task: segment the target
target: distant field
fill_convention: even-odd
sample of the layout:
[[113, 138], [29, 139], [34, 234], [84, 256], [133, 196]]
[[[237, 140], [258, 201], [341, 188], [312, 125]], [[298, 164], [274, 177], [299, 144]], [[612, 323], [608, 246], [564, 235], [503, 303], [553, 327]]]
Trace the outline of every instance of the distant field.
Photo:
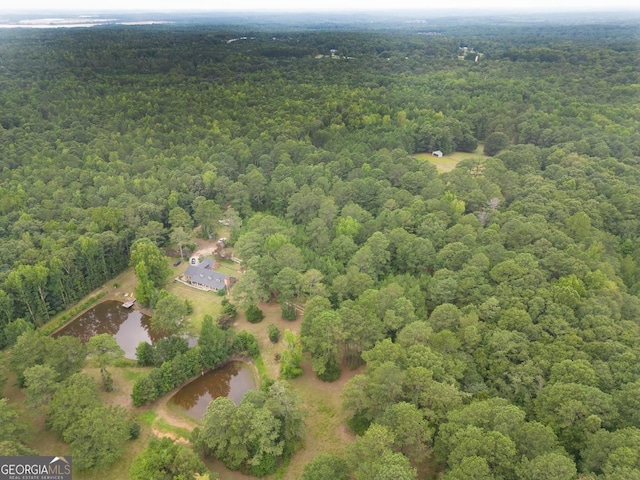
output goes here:
[[455, 152], [451, 154], [443, 156], [442, 158], [438, 158], [427, 152], [414, 154], [413, 156], [418, 159], [425, 160], [435, 165], [439, 172], [448, 172], [454, 169], [455, 167], [460, 161], [471, 158], [480, 157], [486, 158], [483, 152], [483, 145], [479, 144], [475, 152]]

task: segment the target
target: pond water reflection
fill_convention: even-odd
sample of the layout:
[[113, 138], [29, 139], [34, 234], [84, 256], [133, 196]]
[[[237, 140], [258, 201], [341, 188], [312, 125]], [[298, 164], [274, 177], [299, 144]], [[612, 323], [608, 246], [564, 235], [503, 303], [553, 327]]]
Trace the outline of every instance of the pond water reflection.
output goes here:
[[53, 335], [55, 337], [66, 335], [79, 337], [83, 342], [87, 342], [94, 335], [105, 333], [112, 335], [125, 353], [125, 358], [136, 359], [135, 351], [138, 344], [144, 341], [153, 343], [163, 336], [152, 334], [149, 327], [149, 317], [136, 310], [123, 308], [121, 303], [116, 301], [105, 301], [88, 310]]
[[172, 397], [170, 401], [184, 409], [188, 415], [198, 420], [202, 418], [210, 402], [217, 397], [224, 396], [230, 399], [238, 405], [246, 391], [256, 389], [256, 384], [251, 367], [243, 362], [235, 361], [227, 364], [198, 378], [182, 388]]

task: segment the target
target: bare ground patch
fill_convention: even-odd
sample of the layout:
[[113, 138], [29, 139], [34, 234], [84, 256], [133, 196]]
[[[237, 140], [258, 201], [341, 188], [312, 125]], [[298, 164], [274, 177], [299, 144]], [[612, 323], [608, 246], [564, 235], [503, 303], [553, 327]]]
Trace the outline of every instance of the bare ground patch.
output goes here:
[[189, 445], [189, 442], [182, 437], [170, 432], [164, 431], [159, 430], [155, 428], [152, 428], [151, 432], [155, 437], [160, 438], [168, 438], [172, 440], [177, 443], [185, 445]]
[[185, 415], [176, 414], [173, 410], [167, 406], [173, 396], [179, 389], [179, 387], [161, 399], [154, 409], [159, 418], [163, 419], [170, 425], [190, 432], [199, 424], [195, 421], [190, 419]]

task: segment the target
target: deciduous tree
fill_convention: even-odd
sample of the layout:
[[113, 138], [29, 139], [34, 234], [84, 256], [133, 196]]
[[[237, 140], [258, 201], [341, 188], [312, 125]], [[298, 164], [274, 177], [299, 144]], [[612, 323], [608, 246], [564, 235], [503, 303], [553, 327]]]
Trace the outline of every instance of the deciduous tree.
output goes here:
[[302, 357], [302, 348], [300, 338], [294, 333], [288, 329], [285, 329], [283, 343], [285, 347], [281, 354], [280, 361], [280, 373], [282, 378], [287, 379], [292, 379], [302, 375], [303, 372], [301, 367]]
[[65, 442], [69, 443], [75, 466], [80, 470], [95, 469], [103, 469], [117, 461], [124, 452], [129, 438], [129, 427], [126, 410], [120, 406], [101, 407], [101, 406], [85, 410], [82, 416], [76, 419], [64, 432], [62, 436]]
[[50, 428], [62, 438], [64, 433], [77, 419], [82, 417], [89, 411], [100, 406], [99, 390], [94, 380], [90, 377], [81, 373], [76, 373], [63, 382], [61, 386], [57, 389], [50, 402], [47, 409], [47, 414], [46, 425]]
[[187, 311], [187, 307], [184, 302], [179, 299], [176, 295], [166, 291], [161, 291], [155, 306], [154, 313], [150, 321], [150, 325], [153, 331], [158, 333], [162, 333], [169, 336], [178, 334], [184, 332], [188, 327], [186, 319]]
[[27, 397], [27, 404], [33, 408], [39, 409], [48, 404], [59, 385], [56, 381], [57, 374], [49, 365], [35, 365], [24, 371], [25, 385], [25, 393]]
[[198, 340], [198, 344], [200, 348], [203, 366], [207, 368], [213, 368], [219, 363], [228, 358], [230, 354], [230, 349], [225, 332], [216, 325], [215, 325], [211, 316], [205, 315]]
[[169, 266], [167, 260], [158, 247], [150, 239], [143, 238], [135, 241], [131, 247], [130, 260], [130, 266], [136, 267], [141, 261], [146, 265], [148, 277], [155, 288], [161, 288], [165, 285], [170, 273]]
[[322, 313], [316, 316], [309, 315], [305, 312], [304, 322], [308, 324], [301, 331], [301, 339], [304, 350], [310, 353], [312, 368], [319, 378], [328, 381], [332, 381], [340, 377], [339, 360], [339, 354], [340, 350], [339, 346], [342, 341], [342, 325], [341, 319], [337, 312], [329, 310]]
[[134, 459], [129, 471], [129, 479], [134, 480], [161, 479], [166, 478], [184, 479], [193, 478], [197, 474], [204, 474], [208, 472], [206, 466], [191, 449], [166, 437], [159, 439], [152, 436], [147, 447]]
[[413, 480], [417, 478], [416, 470], [412, 468], [408, 459], [403, 454], [393, 452], [394, 436], [386, 427], [374, 424], [363, 435], [347, 447], [345, 457], [347, 464], [355, 479], [360, 480], [370, 479], [383, 480], [399, 479], [404, 480]]
[[314, 457], [312, 461], [305, 465], [301, 478], [301, 480], [324, 480], [328, 479], [343, 480], [348, 480], [348, 468], [346, 463], [343, 459], [336, 455], [327, 453], [320, 453]]
[[484, 147], [484, 152], [486, 155], [493, 156], [503, 150], [508, 146], [510, 142], [509, 137], [505, 133], [501, 132], [494, 132], [488, 136], [485, 140]]
[[5, 398], [0, 398], [0, 442], [19, 442], [23, 440], [28, 430], [27, 425], [23, 420], [18, 410]]
[[96, 335], [90, 338], [87, 344], [87, 350], [91, 358], [94, 359], [100, 368], [101, 375], [103, 384], [103, 388], [107, 391], [111, 391], [113, 389], [111, 377], [106, 367], [114, 364], [115, 361], [124, 357], [124, 352], [113, 336], [105, 333]]

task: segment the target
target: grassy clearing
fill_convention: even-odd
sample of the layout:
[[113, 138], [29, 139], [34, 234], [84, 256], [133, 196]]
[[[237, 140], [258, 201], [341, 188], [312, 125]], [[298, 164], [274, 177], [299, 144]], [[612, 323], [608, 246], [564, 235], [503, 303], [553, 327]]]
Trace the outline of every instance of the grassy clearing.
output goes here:
[[413, 155], [417, 159], [426, 161], [435, 165], [437, 169], [440, 173], [452, 171], [460, 160], [455, 160], [449, 156], [447, 156], [440, 158], [436, 157], [429, 153], [418, 153]]
[[134, 367], [130, 368], [125, 368], [119, 369], [124, 378], [133, 385], [140, 378], [145, 376], [151, 371], [152, 367]]
[[279, 304], [275, 303], [267, 304], [264, 303], [259, 305], [265, 316], [262, 322], [256, 324], [252, 324], [247, 321], [243, 312], [240, 312], [233, 328], [238, 331], [245, 330], [255, 336], [258, 342], [264, 366], [264, 372], [260, 371], [262, 367], [256, 364], [261, 376], [265, 373], [272, 379], [278, 379], [280, 370], [279, 364], [275, 359], [276, 354], [281, 353], [283, 348], [281, 341], [274, 344], [270, 341], [268, 334], [268, 328], [269, 324], [273, 324], [281, 331], [281, 339], [286, 328], [298, 334], [300, 329], [301, 319], [292, 322], [281, 319], [281, 308]]
[[328, 383], [318, 380], [308, 364], [303, 364], [304, 375], [290, 382], [291, 386], [301, 396], [306, 412], [306, 421], [308, 429], [304, 448], [298, 451], [292, 458], [289, 466], [282, 477], [285, 480], [292, 480], [300, 478], [305, 465], [311, 461], [317, 454], [325, 452], [329, 453], [342, 454], [346, 445], [352, 442], [355, 438], [348, 430], [345, 424], [346, 416], [342, 410], [341, 393], [346, 382], [358, 372], [344, 368], [340, 379], [335, 382]]
[[479, 145], [477, 149], [473, 152], [461, 152], [457, 151], [447, 156], [449, 158], [457, 162], [468, 159], [473, 158], [490, 158], [483, 153], [483, 146]]
[[413, 155], [416, 159], [424, 160], [435, 165], [440, 173], [452, 171], [460, 161], [472, 158], [488, 158], [483, 153], [483, 145], [479, 144], [477, 148], [474, 152], [453, 152], [452, 154], [446, 155], [440, 158], [434, 156], [430, 153], [417, 153]]
[[269, 380], [270, 376], [268, 375], [266, 367], [263, 360], [262, 356], [261, 356], [253, 360], [255, 366], [258, 373], [259, 379], [259, 385], [263, 385]]
[[[304, 447], [294, 454], [286, 468], [274, 477], [268, 477], [286, 480], [296, 480], [300, 478], [305, 465], [319, 453], [327, 452], [340, 454], [348, 443], [352, 442], [355, 438], [347, 429], [345, 425], [346, 416], [342, 411], [341, 394], [344, 384], [358, 372], [344, 368], [340, 380], [330, 383], [319, 381], [307, 363], [303, 364], [304, 375], [288, 382], [291, 387], [300, 397], [306, 413], [307, 433]], [[278, 327], [283, 335], [285, 328], [299, 334], [302, 318], [292, 322], [281, 319], [281, 309], [279, 304], [259, 304], [266, 317], [258, 324], [247, 323], [245, 315], [240, 314], [234, 326], [235, 330], [246, 330], [253, 334], [259, 343], [265, 370], [271, 378], [277, 379], [279, 375], [279, 365], [275, 358], [276, 354], [282, 352], [283, 346], [281, 342], [274, 344], [268, 339], [268, 325], [272, 323]], [[222, 475], [221, 478], [249, 478], [240, 476], [228, 476]], [[259, 372], [261, 367], [256, 363]]]
[[[303, 364], [304, 375], [289, 382], [290, 386], [300, 397], [307, 416], [306, 421], [308, 428], [304, 447], [291, 458], [288, 465], [271, 478], [286, 480], [295, 480], [299, 479], [306, 464], [318, 454], [324, 452], [341, 453], [346, 445], [355, 439], [344, 425], [345, 417], [342, 411], [340, 395], [345, 382], [354, 376], [356, 372], [345, 369], [341, 378], [334, 383], [326, 383], [317, 379], [308, 364]], [[248, 331], [256, 337], [260, 348], [262, 360], [254, 362], [261, 377], [266, 374], [273, 379], [279, 378], [279, 364], [275, 357], [284, 348], [281, 341], [273, 344], [268, 337], [268, 326], [273, 323], [283, 335], [285, 328], [299, 334], [302, 318], [292, 322], [281, 319], [281, 306], [275, 303], [263, 304], [259, 305], [265, 315], [264, 320], [257, 324], [250, 324], [241, 311], [233, 327], [238, 331]], [[208, 466], [221, 474], [221, 478], [230, 480], [251, 478], [236, 472], [231, 472], [217, 462], [207, 461]]]

